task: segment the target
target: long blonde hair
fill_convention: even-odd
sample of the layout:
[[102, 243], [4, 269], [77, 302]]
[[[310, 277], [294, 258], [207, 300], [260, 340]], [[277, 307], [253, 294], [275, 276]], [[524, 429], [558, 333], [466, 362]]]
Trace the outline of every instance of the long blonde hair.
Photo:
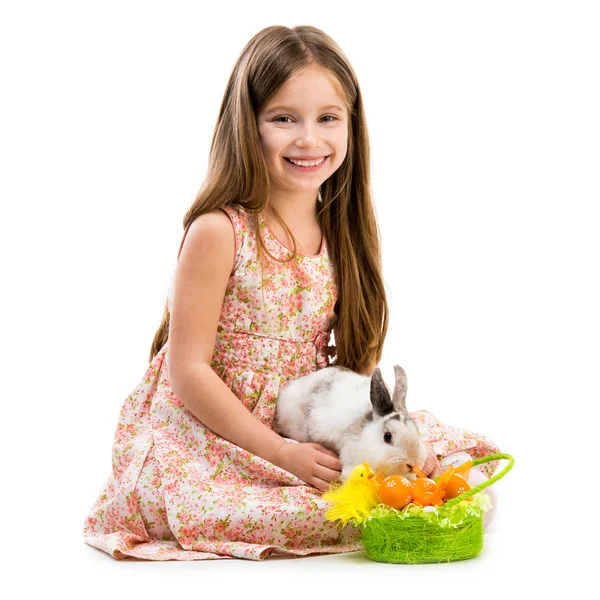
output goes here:
[[[270, 26], [259, 31], [245, 46], [230, 75], [220, 109], [212, 140], [206, 177], [183, 221], [184, 230], [201, 214], [230, 205], [238, 204], [250, 215], [256, 226], [258, 214], [269, 208], [293, 241], [296, 251], [296, 241], [288, 226], [269, 203], [270, 191], [269, 177], [259, 140], [256, 116], [288, 79], [311, 64], [316, 64], [330, 70], [343, 89], [349, 116], [348, 146], [345, 161], [320, 187], [320, 201], [317, 215], [336, 277], [337, 300], [329, 327], [334, 329], [336, 354], [332, 364], [344, 366], [357, 372], [364, 372], [370, 365], [379, 363], [388, 326], [389, 314], [382, 273], [380, 238], [370, 187], [370, 149], [362, 97], [356, 75], [342, 50], [327, 34], [313, 26]], [[150, 362], [168, 340], [170, 316], [166, 302], [163, 319], [154, 337], [150, 354]], [[256, 235], [260, 260], [265, 253], [277, 260], [266, 248], [261, 236]]]

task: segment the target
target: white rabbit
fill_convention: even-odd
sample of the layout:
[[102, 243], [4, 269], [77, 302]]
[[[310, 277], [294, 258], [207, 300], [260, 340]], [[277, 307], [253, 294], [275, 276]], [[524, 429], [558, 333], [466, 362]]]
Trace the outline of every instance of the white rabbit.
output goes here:
[[395, 385], [392, 395], [382, 378], [380, 368], [375, 368], [371, 377], [358, 374], [344, 367], [330, 366], [288, 382], [282, 388], [277, 399], [275, 418], [275, 430], [283, 436], [302, 442], [318, 443], [337, 452], [342, 463], [341, 480], [347, 480], [353, 467], [366, 461], [373, 470], [379, 470], [384, 477], [394, 474], [401, 474], [411, 480], [415, 477], [411, 470], [414, 465], [422, 467], [425, 461], [426, 453], [416, 423], [407, 412], [405, 402], [407, 387], [406, 374], [400, 366], [394, 365]]

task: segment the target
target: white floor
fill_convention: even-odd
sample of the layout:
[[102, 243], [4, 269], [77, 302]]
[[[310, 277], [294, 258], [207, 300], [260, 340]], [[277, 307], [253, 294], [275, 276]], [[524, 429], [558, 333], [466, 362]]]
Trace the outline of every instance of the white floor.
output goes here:
[[536, 546], [535, 540], [529, 539], [522, 519], [512, 517], [499, 505], [492, 521], [485, 530], [484, 549], [478, 557], [465, 561], [442, 564], [412, 565], [395, 565], [372, 562], [361, 552], [291, 559], [272, 556], [261, 562], [232, 559], [189, 562], [151, 562], [135, 559], [116, 560], [99, 550], [80, 544], [73, 548], [69, 559], [62, 557], [63, 566], [73, 570], [87, 583], [85, 588], [77, 587], [86, 597], [119, 598], [131, 595], [140, 598], [176, 598], [179, 594], [189, 598], [215, 597], [220, 598], [312, 598], [327, 594], [334, 597], [397, 599], [409, 597], [418, 600], [441, 598], [456, 599], [469, 598], [523, 598], [545, 589], [552, 592], [574, 590], [583, 584], [581, 577], [570, 573], [570, 568], [543, 544]]

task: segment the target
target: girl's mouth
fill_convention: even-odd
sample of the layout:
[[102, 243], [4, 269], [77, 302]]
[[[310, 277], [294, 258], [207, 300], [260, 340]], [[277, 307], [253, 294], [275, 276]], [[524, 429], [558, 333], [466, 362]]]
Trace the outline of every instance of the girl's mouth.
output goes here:
[[[326, 156], [320, 163], [314, 166], [303, 166], [297, 165], [291, 162], [291, 161], [288, 157], [284, 157], [285, 161], [294, 169], [301, 172], [314, 172], [320, 169], [325, 163], [330, 156]], [[308, 162], [315, 162], [313, 161], [305, 161]]]

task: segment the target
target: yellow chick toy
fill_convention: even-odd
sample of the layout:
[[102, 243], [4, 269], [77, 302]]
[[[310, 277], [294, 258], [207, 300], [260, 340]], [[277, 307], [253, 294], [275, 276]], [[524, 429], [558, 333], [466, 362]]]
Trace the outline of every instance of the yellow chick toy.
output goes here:
[[377, 483], [373, 472], [368, 463], [363, 462], [352, 469], [348, 481], [343, 484], [333, 484], [328, 491], [323, 494], [323, 498], [334, 505], [325, 513], [325, 517], [332, 521], [339, 520], [344, 526], [352, 519], [358, 524], [367, 517], [371, 509], [380, 503], [377, 493]]

